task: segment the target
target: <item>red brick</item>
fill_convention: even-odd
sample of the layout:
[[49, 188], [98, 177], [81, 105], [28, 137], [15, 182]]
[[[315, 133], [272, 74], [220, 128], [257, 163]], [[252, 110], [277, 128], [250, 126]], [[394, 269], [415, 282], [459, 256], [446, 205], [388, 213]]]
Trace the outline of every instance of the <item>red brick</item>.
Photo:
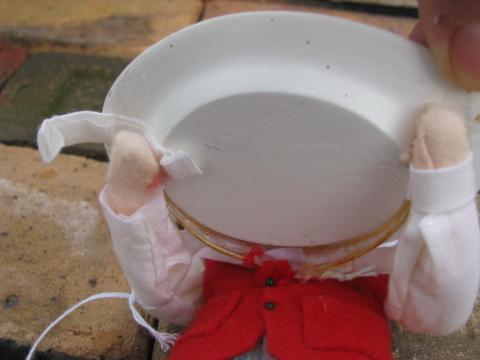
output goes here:
[[136, 56], [147, 47], [169, 34], [184, 27], [197, 22], [204, 5], [201, 0], [144, 0], [140, 1], [124, 0], [79, 1], [63, 0], [44, 0], [40, 1], [22, 0], [0, 0], [0, 38], [18, 41], [28, 47], [30, 53], [39, 52], [64, 52], [85, 53], [106, 56], [122, 57], [130, 59]]
[[16, 70], [20, 68], [25, 61], [27, 57], [27, 53], [26, 49], [14, 46], [8, 43], [4, 42], [0, 42], [0, 90], [8, 79]]
[[300, 11], [317, 13], [341, 17], [373, 26], [385, 29], [404, 36], [408, 36], [416, 22], [415, 18], [397, 17], [342, 10], [339, 10], [317, 6], [298, 5], [294, 4], [257, 2], [253, 1], [225, 0], [211, 0], [207, 2], [203, 18], [201, 19], [206, 19], [222, 15], [240, 12], [255, 11], [280, 10], [293, 11]]

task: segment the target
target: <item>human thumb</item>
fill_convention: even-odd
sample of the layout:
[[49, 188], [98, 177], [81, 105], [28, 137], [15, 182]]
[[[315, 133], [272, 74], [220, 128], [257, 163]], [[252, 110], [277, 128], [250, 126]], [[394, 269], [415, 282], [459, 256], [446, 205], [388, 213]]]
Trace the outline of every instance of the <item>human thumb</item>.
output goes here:
[[420, 23], [427, 42], [441, 71], [449, 78], [465, 89], [476, 91], [480, 90], [480, 1], [476, 0], [419, 0]]

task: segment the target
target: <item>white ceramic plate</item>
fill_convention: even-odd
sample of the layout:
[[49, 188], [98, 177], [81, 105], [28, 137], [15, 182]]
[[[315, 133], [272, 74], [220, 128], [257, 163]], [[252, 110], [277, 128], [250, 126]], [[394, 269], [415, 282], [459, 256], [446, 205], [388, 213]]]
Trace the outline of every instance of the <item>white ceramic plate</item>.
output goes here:
[[184, 149], [198, 164], [205, 174], [180, 181], [169, 181], [166, 191], [179, 207], [207, 226], [234, 237], [264, 244], [306, 246], [331, 243], [371, 230], [381, 224], [399, 208], [405, 199], [408, 174], [407, 166], [399, 161], [401, 153], [409, 149], [414, 131], [414, 118], [427, 102], [437, 102], [454, 106], [465, 112], [470, 98], [442, 79], [437, 71], [427, 50], [394, 34], [341, 19], [313, 14], [285, 12], [261, 12], [237, 14], [205, 21], [174, 34], [151, 47], [129, 65], [114, 84], [106, 100], [103, 111], [142, 119], [159, 143], [172, 150]]

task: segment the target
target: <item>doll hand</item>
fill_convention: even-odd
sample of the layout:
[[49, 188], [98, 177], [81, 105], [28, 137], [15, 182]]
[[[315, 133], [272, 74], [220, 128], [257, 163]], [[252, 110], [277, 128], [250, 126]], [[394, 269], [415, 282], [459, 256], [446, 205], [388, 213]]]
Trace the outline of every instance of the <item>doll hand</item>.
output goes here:
[[413, 143], [413, 167], [420, 169], [434, 169], [444, 167], [452, 166], [466, 160], [470, 152], [464, 123], [458, 114], [440, 105], [433, 104], [427, 106], [421, 115], [417, 118], [417, 130], [416, 137]]
[[155, 193], [156, 188], [164, 182], [165, 178], [165, 174], [159, 164], [159, 162], [147, 141], [141, 135], [131, 132], [124, 131], [117, 134], [114, 139], [112, 149], [110, 155], [110, 163], [107, 175], [107, 181], [106, 194], [108, 202], [113, 211], [126, 215], [131, 215], [140, 208], [151, 200]]

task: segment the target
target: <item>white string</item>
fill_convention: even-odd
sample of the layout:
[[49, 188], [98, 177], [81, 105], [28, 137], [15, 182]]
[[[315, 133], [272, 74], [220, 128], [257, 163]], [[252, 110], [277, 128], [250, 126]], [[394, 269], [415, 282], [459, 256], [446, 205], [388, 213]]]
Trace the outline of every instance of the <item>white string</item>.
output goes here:
[[101, 293], [93, 295], [81, 301], [68, 309], [47, 327], [37, 339], [32, 346], [25, 360], [32, 360], [37, 348], [41, 342], [51, 330], [70, 314], [82, 306], [95, 300], [102, 299], [109, 299], [113, 298], [122, 299], [128, 299], [129, 307], [133, 317], [136, 323], [143, 327], [158, 341], [163, 352], [167, 352], [175, 342], [179, 335], [178, 334], [162, 333], [155, 330], [146, 322], [134, 306], [136, 301], [134, 293], [129, 293], [112, 292], [108, 293]]
[[160, 345], [162, 351], [167, 352], [177, 339], [179, 335], [175, 333], [174, 334], [158, 332], [147, 323], [134, 306], [136, 300], [134, 292], [132, 291], [131, 295], [128, 300], [129, 300], [129, 307], [131, 311], [132, 315], [134, 319], [139, 325], [143, 327], [157, 340]]

